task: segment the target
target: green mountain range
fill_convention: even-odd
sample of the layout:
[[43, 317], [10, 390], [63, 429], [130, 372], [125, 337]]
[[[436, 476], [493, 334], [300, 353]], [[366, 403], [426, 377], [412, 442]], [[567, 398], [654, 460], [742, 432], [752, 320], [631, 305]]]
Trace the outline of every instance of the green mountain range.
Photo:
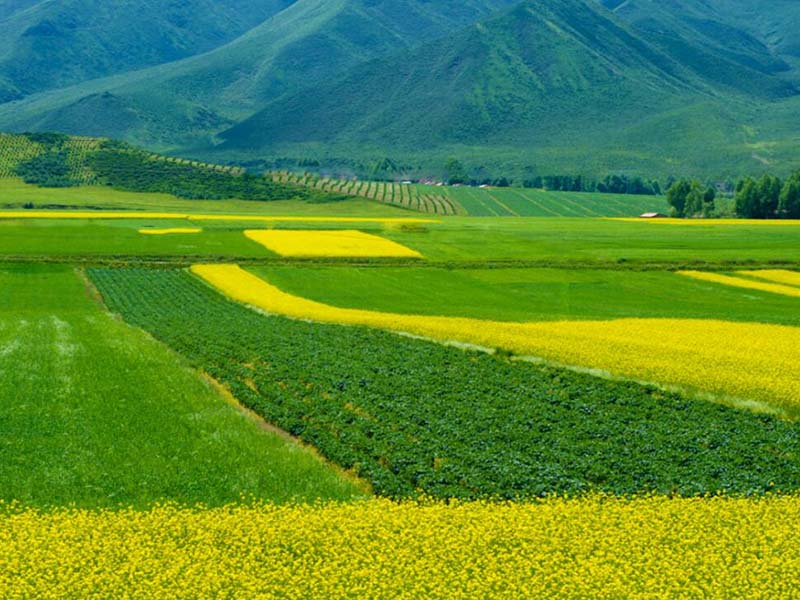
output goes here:
[[782, 173], [800, 166], [800, 44], [795, 33], [800, 23], [800, 3], [783, 0], [423, 0], [244, 0], [171, 2], [151, 0], [152, 11], [125, 0], [114, 11], [98, 1], [37, 2], [18, 0], [0, 10], [0, 101], [0, 118], [0, 130], [50, 131], [115, 137], [163, 151], [180, 152], [207, 159], [242, 160], [296, 157], [334, 163], [343, 159], [375, 160], [387, 157], [434, 171], [452, 155], [473, 167], [511, 174], [582, 173], [698, 174], [721, 177], [770, 170]]

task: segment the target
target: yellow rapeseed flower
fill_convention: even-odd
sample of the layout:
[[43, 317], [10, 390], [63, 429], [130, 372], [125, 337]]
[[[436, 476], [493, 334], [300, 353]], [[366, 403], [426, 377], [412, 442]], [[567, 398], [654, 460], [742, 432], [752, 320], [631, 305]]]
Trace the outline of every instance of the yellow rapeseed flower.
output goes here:
[[268, 249], [282, 256], [291, 257], [389, 257], [422, 258], [421, 254], [400, 244], [382, 237], [354, 230], [335, 230], [331, 231], [319, 230], [302, 231], [292, 230], [246, 230], [245, 235], [250, 239], [264, 246]]
[[745, 275], [772, 282], [791, 286], [800, 287], [800, 272], [784, 270], [758, 270], [756, 271], [741, 271], [738, 273]]
[[778, 325], [690, 319], [624, 319], [605, 321], [578, 321], [515, 323], [452, 317], [436, 317], [387, 313], [334, 307], [288, 294], [234, 265], [194, 265], [192, 271], [231, 298], [270, 313], [325, 322], [367, 326], [410, 333], [442, 341], [459, 341], [490, 348], [503, 348], [520, 355], [539, 357], [562, 364], [597, 369], [624, 377], [694, 389], [719, 395], [752, 401], [752, 407], [797, 410], [800, 403], [800, 328]]
[[725, 275], [716, 273], [696, 271], [679, 271], [678, 274], [695, 279], [739, 288], [756, 290], [783, 295], [796, 297], [800, 297], [800, 288], [784, 285], [777, 283], [769, 283], [747, 279], [740, 277]]
[[4, 599], [123, 598], [451, 598], [726, 598], [769, 599], [794, 597], [800, 587], [800, 548], [795, 525], [800, 519], [800, 499], [793, 497], [751, 499], [650, 497], [632, 500], [592, 497], [580, 499], [551, 499], [538, 503], [396, 504], [382, 499], [348, 504], [274, 506], [255, 504], [210, 509], [161, 506], [146, 510], [0, 510], [0, 594]]

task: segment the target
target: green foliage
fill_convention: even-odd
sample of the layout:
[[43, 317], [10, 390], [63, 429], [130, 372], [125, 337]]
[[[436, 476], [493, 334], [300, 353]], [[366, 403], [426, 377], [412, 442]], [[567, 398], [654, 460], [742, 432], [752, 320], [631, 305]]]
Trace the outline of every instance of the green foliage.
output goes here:
[[37, 507], [75, 505], [82, 507], [148, 506], [158, 502], [217, 505], [238, 502], [242, 494], [276, 502], [324, 499], [346, 500], [358, 495], [358, 490], [309, 454], [279, 437], [262, 431], [257, 424], [240, 414], [165, 347], [106, 313], [71, 266], [19, 266], [0, 268], [0, 392], [0, 440], [0, 498]]
[[717, 189], [711, 186], [705, 186], [698, 180], [681, 179], [673, 182], [667, 192], [667, 201], [671, 208], [671, 212], [674, 217], [705, 218], [716, 216], [716, 207]]
[[468, 181], [468, 176], [465, 168], [462, 162], [454, 158], [450, 158], [445, 165], [443, 178], [445, 182], [451, 185], [454, 184], [462, 184]]
[[779, 216], [779, 205], [783, 184], [779, 178], [766, 174], [758, 181], [749, 176], [737, 183], [735, 201], [737, 214], [743, 218], [760, 219], [773, 219]]
[[800, 219], [800, 172], [797, 172], [786, 181], [780, 195], [778, 212], [780, 216], [791, 219]]
[[273, 181], [271, 178], [249, 174], [241, 168], [209, 164], [148, 153], [118, 141], [95, 138], [78, 138], [55, 133], [32, 133], [19, 136], [0, 135], [0, 177], [6, 172], [20, 177], [27, 183], [53, 188], [92, 184], [102, 184], [126, 191], [170, 194], [177, 197], [192, 199], [216, 200], [233, 199], [267, 201], [292, 199], [320, 203], [340, 201], [347, 197]]
[[111, 308], [188, 357], [191, 362], [227, 384], [239, 399], [271, 421], [317, 447], [328, 458], [368, 479], [379, 494], [392, 497], [426, 495], [443, 498], [530, 498], [555, 493], [578, 493], [593, 489], [615, 493], [665, 492], [691, 495], [724, 490], [730, 493], [758, 494], [773, 489], [800, 489], [799, 432], [797, 425], [706, 402], [692, 401], [648, 387], [474, 353], [370, 329], [316, 324], [265, 316], [228, 301], [182, 271], [92, 270], [91, 275]]
[[67, 150], [57, 150], [43, 153], [19, 164], [14, 172], [27, 183], [53, 188], [74, 186], [80, 183], [71, 177], [71, 169], [68, 162], [69, 156]]
[[97, 174], [100, 181], [115, 188], [129, 191], [166, 193], [189, 199], [228, 199], [257, 200], [310, 199], [322, 195], [300, 188], [293, 188], [275, 183], [267, 178], [248, 174], [236, 175], [189, 163], [150, 158], [146, 153], [126, 149], [118, 150], [112, 147], [98, 151], [89, 157], [88, 165]]

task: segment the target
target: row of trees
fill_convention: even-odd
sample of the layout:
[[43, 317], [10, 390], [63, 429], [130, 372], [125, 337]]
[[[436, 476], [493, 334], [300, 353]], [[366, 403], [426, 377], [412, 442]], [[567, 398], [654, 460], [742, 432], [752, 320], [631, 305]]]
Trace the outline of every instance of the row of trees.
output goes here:
[[766, 175], [757, 180], [751, 177], [747, 177], [739, 181], [736, 186], [735, 200], [736, 214], [742, 217], [756, 219], [772, 219], [779, 218], [800, 219], [800, 170], [784, 181], [777, 177]]
[[[639, 176], [631, 177], [624, 175], [609, 175], [600, 180], [583, 176], [565, 175], [551, 175], [530, 177], [521, 182], [524, 188], [545, 189], [551, 191], [596, 192], [620, 194], [649, 195], [659, 195], [663, 192], [659, 182], [655, 180], [646, 180]], [[470, 176], [462, 162], [456, 159], [449, 159], [445, 165], [443, 178], [444, 182], [453, 185], [457, 184], [478, 185], [491, 185], [497, 187], [507, 187], [513, 184], [513, 180], [506, 177], [495, 178]]]
[[523, 187], [558, 191], [593, 192], [640, 195], [659, 195], [663, 192], [660, 183], [655, 180], [646, 180], [641, 177], [630, 177], [626, 175], [609, 175], [600, 181], [582, 176], [557, 175], [555, 176], [539, 176], [523, 181]]
[[[734, 187], [732, 216], [753, 219], [800, 219], [800, 170], [786, 180], [770, 175], [765, 175], [760, 178], [746, 177], [738, 181]], [[667, 199], [672, 211], [672, 216], [684, 218], [705, 218], [719, 215], [716, 203], [718, 192], [716, 187], [706, 185], [697, 180], [680, 179], [674, 182], [667, 191]]]

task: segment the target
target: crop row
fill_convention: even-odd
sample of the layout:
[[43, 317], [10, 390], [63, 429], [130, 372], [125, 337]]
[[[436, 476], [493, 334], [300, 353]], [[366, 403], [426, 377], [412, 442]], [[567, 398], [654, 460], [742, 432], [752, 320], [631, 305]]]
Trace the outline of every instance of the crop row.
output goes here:
[[325, 457], [368, 480], [379, 494], [397, 498], [421, 493], [442, 498], [530, 498], [557, 492], [571, 494], [594, 490], [618, 494], [651, 491], [689, 495], [723, 491], [747, 494], [800, 489], [800, 430], [795, 424], [665, 392], [631, 382], [612, 381], [557, 368], [515, 362], [372, 329], [313, 323], [263, 315], [227, 300], [186, 272], [173, 270], [93, 269], [89, 273], [111, 309], [188, 357], [192, 364], [226, 385], [241, 402], [271, 422], [318, 448]]
[[462, 214], [463, 211], [459, 205], [445, 195], [429, 193], [420, 193], [419, 188], [413, 185], [400, 183], [352, 180], [342, 180], [320, 177], [310, 174], [296, 174], [284, 171], [272, 173], [273, 180], [282, 183], [299, 185], [312, 188], [331, 193], [362, 197], [416, 211], [433, 214], [446, 215]]

